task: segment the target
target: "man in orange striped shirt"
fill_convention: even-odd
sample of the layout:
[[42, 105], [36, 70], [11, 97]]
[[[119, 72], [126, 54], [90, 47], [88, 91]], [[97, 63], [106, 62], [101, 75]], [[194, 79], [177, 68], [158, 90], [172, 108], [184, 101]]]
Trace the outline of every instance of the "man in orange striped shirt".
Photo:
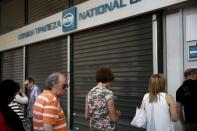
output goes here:
[[50, 75], [49, 76], [46, 81], [45, 84], [45, 89], [42, 94], [40, 94], [36, 100], [36, 101], [33, 108], [33, 121], [34, 131], [67, 131], [67, 125], [65, 116], [63, 111], [60, 105], [59, 100], [60, 97], [63, 96], [68, 86], [67, 84], [67, 80], [65, 75], [57, 72]]

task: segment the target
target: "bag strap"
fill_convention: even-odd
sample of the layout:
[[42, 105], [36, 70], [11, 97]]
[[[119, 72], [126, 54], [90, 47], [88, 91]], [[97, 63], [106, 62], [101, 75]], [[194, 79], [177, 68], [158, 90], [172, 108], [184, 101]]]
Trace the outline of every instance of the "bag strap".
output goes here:
[[144, 103], [144, 99], [142, 99], [141, 106], [140, 107], [141, 109], [145, 109]]

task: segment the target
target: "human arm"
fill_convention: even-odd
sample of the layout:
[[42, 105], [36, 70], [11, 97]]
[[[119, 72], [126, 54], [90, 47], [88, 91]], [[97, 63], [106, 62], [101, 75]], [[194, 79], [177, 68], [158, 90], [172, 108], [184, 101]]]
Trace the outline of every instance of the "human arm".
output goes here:
[[58, 108], [58, 103], [59, 102], [50, 100], [44, 105], [43, 112], [43, 125], [44, 131], [54, 131], [54, 126], [58, 125], [57, 124], [58, 118], [59, 120], [59, 116], [58, 114], [62, 111], [58, 110], [61, 108], [59, 106]]
[[108, 107], [110, 117], [113, 122], [116, 123], [119, 119], [121, 115], [121, 112], [120, 111], [116, 111], [115, 105], [114, 98], [111, 98], [107, 100], [107, 109]]
[[40, 89], [36, 84], [35, 86], [34, 84], [33, 89], [30, 95], [30, 100], [32, 104], [34, 104], [37, 98], [40, 94], [41, 93]]
[[90, 110], [88, 106], [88, 100], [86, 95], [85, 106], [85, 120], [89, 120], [90, 118]]
[[46, 123], [43, 124], [44, 130], [45, 131], [54, 131], [53, 126], [53, 125]]
[[169, 109], [171, 120], [175, 122], [178, 120], [178, 116], [177, 112], [176, 103], [173, 97], [174, 96], [168, 95], [166, 95], [166, 100], [169, 106]]
[[182, 125], [184, 124], [184, 120], [182, 110], [182, 104], [179, 102], [177, 102], [177, 109], [178, 117]]
[[28, 97], [23, 93], [22, 92], [22, 96], [18, 94], [16, 94], [15, 99], [16, 102], [22, 104], [27, 104], [28, 102]]
[[[39, 123], [41, 122], [43, 126], [42, 126], [44, 131], [53, 131], [55, 126], [57, 127], [55, 128], [62, 128], [65, 124], [64, 122], [65, 118], [64, 114], [59, 102], [55, 96], [45, 93], [43, 93], [37, 98], [33, 108], [34, 115], [33, 113], [33, 119]], [[35, 124], [35, 127], [40, 127], [40, 125]]]
[[34, 85], [35, 87], [34, 97], [37, 98], [40, 94], [41, 92], [40, 88], [36, 85]]

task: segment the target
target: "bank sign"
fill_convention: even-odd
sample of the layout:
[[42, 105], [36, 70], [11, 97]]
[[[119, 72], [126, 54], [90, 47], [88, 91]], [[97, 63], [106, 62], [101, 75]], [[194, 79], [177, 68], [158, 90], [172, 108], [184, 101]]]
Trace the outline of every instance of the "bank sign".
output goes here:
[[[18, 35], [18, 40], [26, 39], [26, 38], [35, 36], [40, 35], [49, 31], [56, 30], [54, 29], [61, 28], [62, 30], [62, 32], [68, 32], [77, 29], [77, 20], [80, 22], [82, 22], [88, 19], [92, 19], [95, 17], [97, 17], [113, 11], [118, 10], [122, 8], [125, 8], [126, 6], [134, 4], [141, 1], [142, 0], [128, 0], [126, 3], [125, 0], [115, 0], [113, 1], [109, 1], [108, 3], [104, 3], [97, 6], [83, 11], [77, 12], [77, 7], [75, 7], [62, 11], [62, 19], [53, 21], [42, 26], [37, 26], [34, 28], [27, 31], [23, 32]], [[89, 24], [87, 23], [86, 23], [87, 25]], [[78, 16], [77, 14], [78, 12]]]
[[107, 23], [127, 18], [133, 16], [150, 12], [151, 11], [171, 5], [183, 2], [188, 0], [90, 0], [71, 8], [65, 10], [58, 13], [36, 22], [23, 27], [16, 30], [0, 36], [0, 51], [21, 46], [37, 42], [68, 34], [87, 29], [92, 28], [96, 26], [100, 26]]
[[77, 19], [76, 18], [77, 8], [75, 7], [68, 9], [62, 12], [62, 16], [63, 14], [62, 19], [62, 31], [65, 32], [71, 31], [76, 29], [77, 25]]
[[59, 28], [63, 29], [62, 30], [62, 32], [68, 32], [76, 29], [77, 26], [76, 15], [77, 8], [75, 7], [68, 9], [62, 12], [62, 19], [56, 20], [41, 26], [39, 26], [30, 30], [18, 34], [18, 40], [21, 40], [26, 39], [26, 38], [35, 36], [40, 35], [43, 33], [45, 33], [49, 31], [55, 30]]
[[189, 45], [188, 52], [188, 56], [189, 60], [197, 60], [197, 44], [193, 45]]

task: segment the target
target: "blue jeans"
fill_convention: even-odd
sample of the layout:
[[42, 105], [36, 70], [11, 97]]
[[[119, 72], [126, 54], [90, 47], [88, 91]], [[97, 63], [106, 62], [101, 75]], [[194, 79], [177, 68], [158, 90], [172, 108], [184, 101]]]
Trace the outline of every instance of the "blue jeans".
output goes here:
[[34, 131], [33, 126], [33, 118], [31, 117], [27, 117], [26, 119], [25, 126], [24, 126], [26, 131]]

